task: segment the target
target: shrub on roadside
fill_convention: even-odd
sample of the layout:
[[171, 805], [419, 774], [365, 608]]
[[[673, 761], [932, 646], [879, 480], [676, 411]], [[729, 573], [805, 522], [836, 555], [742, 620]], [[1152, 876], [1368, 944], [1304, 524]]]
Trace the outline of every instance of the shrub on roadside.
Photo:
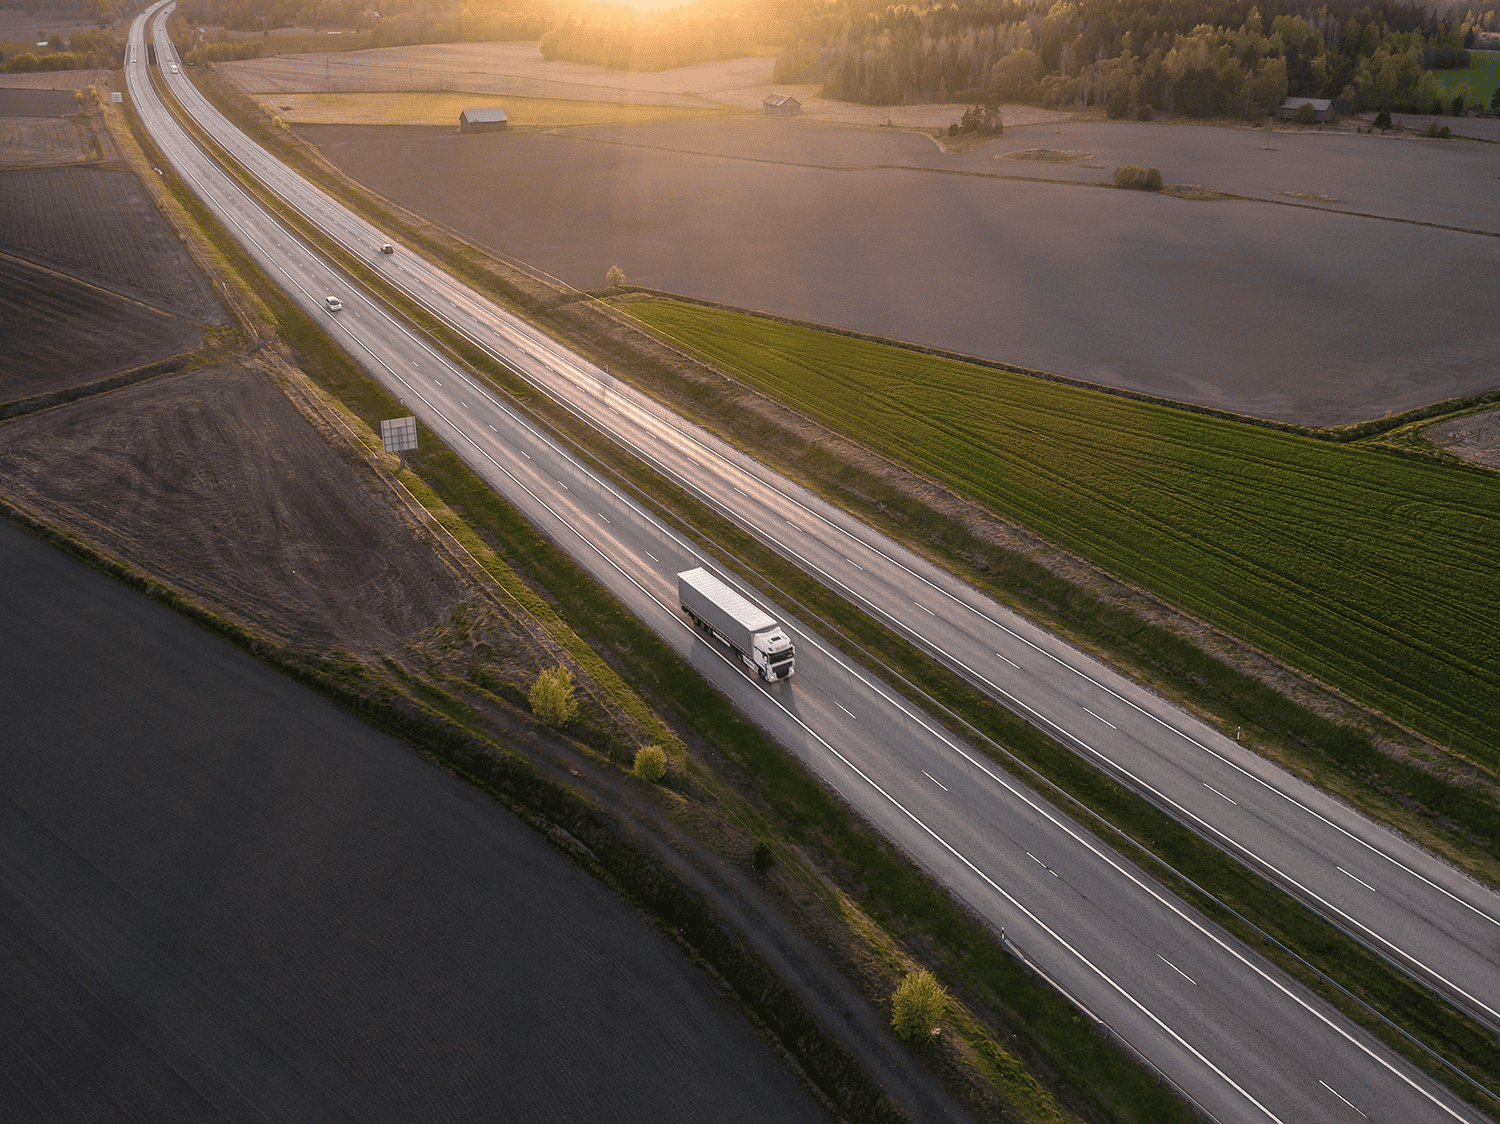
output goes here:
[[623, 287], [626, 283], [626, 277], [621, 267], [616, 264], [611, 267], [607, 272], [606, 279], [607, 285], [611, 287]]
[[664, 751], [658, 746], [650, 744], [637, 752], [634, 763], [633, 772], [637, 777], [654, 783], [660, 781], [665, 774], [666, 768], [666, 759]]
[[1147, 104], [1143, 104], [1136, 109], [1136, 120], [1145, 122], [1153, 120], [1153, 110], [1151, 105]]
[[559, 665], [539, 673], [529, 692], [529, 702], [534, 716], [545, 724], [560, 728], [578, 716], [579, 705], [574, 695], [574, 685], [570, 671], [565, 666]]
[[1374, 127], [1378, 128], [1384, 131], [1389, 130], [1392, 126], [1391, 116], [1389, 110], [1385, 109], [1381, 109], [1377, 114], [1374, 120]]
[[1160, 170], [1156, 168], [1146, 169], [1133, 165], [1125, 165], [1116, 168], [1113, 175], [1113, 186], [1117, 188], [1152, 191], [1162, 191], [1163, 183]]
[[1310, 125], [1316, 123], [1316, 114], [1313, 106], [1309, 103], [1305, 103], [1299, 106], [1295, 112], [1293, 119], [1296, 124], [1303, 125]]
[[947, 993], [928, 970], [923, 969], [905, 976], [894, 995], [892, 1025], [900, 1036], [909, 1041], [934, 1033], [947, 1010]]

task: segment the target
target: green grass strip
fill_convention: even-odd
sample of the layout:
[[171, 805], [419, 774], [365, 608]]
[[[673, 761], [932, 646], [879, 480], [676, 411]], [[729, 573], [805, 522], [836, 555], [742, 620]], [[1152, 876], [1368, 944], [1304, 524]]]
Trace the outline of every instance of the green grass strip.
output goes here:
[[1500, 479], [1490, 472], [1466, 470], [1193, 414], [773, 320], [665, 300], [631, 303], [630, 313], [752, 385], [828, 426], [1081, 553], [1127, 580], [1138, 583], [1492, 768], [1500, 764], [1500, 630], [1494, 558], [1500, 543]]

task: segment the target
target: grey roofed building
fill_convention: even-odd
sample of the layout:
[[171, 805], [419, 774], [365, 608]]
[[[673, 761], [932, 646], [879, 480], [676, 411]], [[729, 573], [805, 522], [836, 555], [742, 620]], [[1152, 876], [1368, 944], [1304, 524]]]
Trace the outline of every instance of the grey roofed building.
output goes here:
[[1328, 122], [1332, 117], [1332, 100], [1295, 97], [1286, 97], [1277, 111], [1277, 117], [1282, 120], [1291, 120], [1302, 105], [1312, 105], [1314, 113], [1314, 120], [1319, 123]]
[[459, 122], [459, 132], [497, 131], [506, 129], [508, 125], [508, 117], [505, 109], [498, 107], [489, 108], [473, 108], [462, 111]]
[[799, 113], [801, 108], [800, 102], [789, 95], [781, 94], [771, 94], [763, 101], [763, 107], [766, 113], [784, 115], [790, 115]]

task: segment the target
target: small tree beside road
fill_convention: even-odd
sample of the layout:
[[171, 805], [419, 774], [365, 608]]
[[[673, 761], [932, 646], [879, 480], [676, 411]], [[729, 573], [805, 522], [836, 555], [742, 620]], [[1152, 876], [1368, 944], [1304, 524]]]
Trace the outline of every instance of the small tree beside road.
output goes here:
[[636, 776], [653, 783], [661, 780], [666, 770], [666, 759], [664, 751], [657, 745], [649, 745], [638, 751], [635, 758], [633, 771]]
[[912, 1040], [935, 1033], [947, 1009], [947, 993], [929, 970], [922, 969], [906, 976], [899, 985], [893, 998], [893, 1027], [903, 1039]]
[[565, 666], [559, 665], [539, 673], [529, 692], [529, 702], [534, 716], [540, 721], [548, 725], [560, 728], [578, 716], [579, 705], [574, 695], [574, 685], [570, 671]]

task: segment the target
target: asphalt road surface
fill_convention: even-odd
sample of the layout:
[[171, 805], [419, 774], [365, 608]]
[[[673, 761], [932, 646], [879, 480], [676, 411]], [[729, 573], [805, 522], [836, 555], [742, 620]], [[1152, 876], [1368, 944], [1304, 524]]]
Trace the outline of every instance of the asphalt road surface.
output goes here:
[[[331, 331], [443, 439], [773, 735], [1006, 935], [1029, 959], [1219, 1120], [1341, 1120], [1355, 1104], [1370, 1120], [1478, 1119], [1408, 1066], [1240, 948], [876, 683], [848, 667], [796, 617], [768, 604], [798, 643], [798, 676], [788, 684], [761, 686], [693, 632], [676, 608], [673, 574], [699, 563], [726, 575], [726, 567], [683, 544], [387, 317], [376, 301], [354, 289], [261, 215], [251, 239], [315, 311], [327, 291], [341, 295], [345, 310], [327, 317]], [[242, 161], [328, 231], [556, 397], [601, 422], [638, 450], [861, 602], [1075, 745], [1161, 793], [1206, 833], [1234, 837], [1237, 849], [1347, 916], [1452, 987], [1456, 1000], [1493, 1009], [1496, 993], [1494, 896], [1181, 715], [705, 436], [697, 433], [405, 252], [379, 256], [383, 236], [214, 123]], [[171, 75], [172, 88], [201, 120], [213, 119], [184, 77]], [[203, 158], [185, 143], [170, 155], [195, 168]], [[253, 206], [234, 220], [249, 225]]]

